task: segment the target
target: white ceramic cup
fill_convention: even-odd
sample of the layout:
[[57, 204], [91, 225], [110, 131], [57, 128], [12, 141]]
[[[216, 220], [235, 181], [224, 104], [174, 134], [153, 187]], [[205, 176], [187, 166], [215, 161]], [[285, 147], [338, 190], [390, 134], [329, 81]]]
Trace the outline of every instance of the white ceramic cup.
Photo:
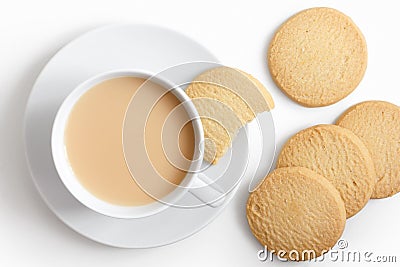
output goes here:
[[[178, 202], [186, 193], [191, 193], [203, 203], [213, 207], [217, 207], [223, 203], [225, 195], [223, 191], [213, 180], [202, 174], [200, 169], [203, 161], [204, 137], [203, 130], [200, 118], [196, 109], [192, 102], [182, 89], [176, 86], [171, 82], [141, 70], [113, 70], [93, 77], [79, 85], [69, 94], [60, 107], [56, 115], [53, 126], [51, 140], [51, 146], [54, 163], [61, 180], [72, 195], [85, 206], [101, 214], [117, 218], [138, 218], [152, 215], [159, 212], [168, 207], [173, 206], [177, 208], [181, 207]], [[117, 77], [135, 77], [148, 79], [162, 86], [174, 94], [182, 103], [192, 123], [195, 135], [195, 141], [194, 158], [186, 175], [179, 186], [165, 197], [146, 205], [138, 206], [121, 206], [112, 204], [96, 197], [83, 186], [75, 175], [68, 159], [64, 140], [65, 130], [70, 113], [80, 97], [98, 83]]]

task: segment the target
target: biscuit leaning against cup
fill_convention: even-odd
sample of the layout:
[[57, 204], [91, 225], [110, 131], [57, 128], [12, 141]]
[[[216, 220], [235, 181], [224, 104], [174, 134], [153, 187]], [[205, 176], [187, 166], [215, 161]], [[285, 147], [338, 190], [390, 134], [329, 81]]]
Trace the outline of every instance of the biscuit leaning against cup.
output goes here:
[[186, 93], [192, 100], [197, 109], [202, 121], [205, 139], [204, 159], [212, 164], [216, 164], [219, 160], [227, 151], [240, 128], [254, 119], [257, 114], [274, 109], [274, 102], [271, 96], [264, 86], [255, 78], [246, 72], [233, 68], [222, 66], [205, 71], [197, 76], [188, 86]]

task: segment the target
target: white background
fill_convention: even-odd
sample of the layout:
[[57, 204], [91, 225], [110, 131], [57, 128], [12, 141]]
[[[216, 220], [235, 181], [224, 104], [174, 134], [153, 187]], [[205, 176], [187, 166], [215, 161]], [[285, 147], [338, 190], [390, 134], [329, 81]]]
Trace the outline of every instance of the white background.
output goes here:
[[[396, 1], [249, 1], [215, 1], [203, 0], [198, 2], [170, 0], [166, 1], [115, 1], [96, 0], [42, 1], [8, 1], [0, 0], [0, 266], [210, 266], [242, 266], [283, 265], [278, 262], [258, 262], [257, 252], [261, 247], [251, 235], [245, 217], [246, 187], [242, 187], [238, 194], [225, 211], [212, 223], [200, 232], [185, 240], [165, 247], [143, 250], [134, 250], [110, 248], [86, 239], [69, 229], [53, 215], [40, 198], [33, 185], [25, 161], [22, 134], [22, 122], [25, 103], [35, 78], [50, 57], [67, 42], [88, 30], [111, 23], [121, 22], [146, 23], [161, 25], [180, 31], [207, 46], [224, 64], [240, 68], [259, 78], [270, 91], [276, 102], [276, 108], [273, 113], [275, 119], [278, 151], [286, 139], [300, 129], [319, 123], [332, 123], [342, 111], [353, 104], [368, 99], [381, 99], [400, 104], [399, 80], [400, 42], [399, 34], [400, 16]], [[332, 106], [314, 109], [304, 108], [292, 102], [279, 91], [273, 83], [268, 72], [265, 57], [267, 46], [272, 34], [283, 21], [297, 11], [313, 6], [332, 6], [351, 16], [364, 34], [368, 43], [369, 61], [366, 74], [360, 86], [347, 98]], [[372, 251], [376, 255], [395, 255], [400, 263], [400, 194], [389, 199], [370, 201], [363, 211], [348, 221], [343, 237], [349, 244], [349, 251]], [[342, 265], [328, 260], [318, 265]], [[377, 266], [393, 266], [397, 265], [385, 263]], [[293, 264], [303, 266], [304, 263]]]

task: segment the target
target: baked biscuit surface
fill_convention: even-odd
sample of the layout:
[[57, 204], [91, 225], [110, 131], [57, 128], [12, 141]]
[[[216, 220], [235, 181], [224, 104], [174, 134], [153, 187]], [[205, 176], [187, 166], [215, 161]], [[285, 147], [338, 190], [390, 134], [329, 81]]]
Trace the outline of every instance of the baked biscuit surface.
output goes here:
[[366, 42], [361, 32], [350, 18], [337, 10], [330, 8], [312, 8], [300, 12], [288, 19], [276, 32], [270, 43], [267, 58], [270, 72], [274, 81], [281, 90], [293, 100], [304, 106], [313, 107], [330, 105], [342, 99], [351, 93], [361, 81], [367, 67], [367, 51]]
[[211, 163], [215, 164], [223, 157], [237, 133], [240, 127], [253, 120], [258, 113], [271, 110], [274, 106], [273, 99], [261, 82], [246, 72], [233, 68], [222, 66], [207, 70], [196, 77], [189, 85], [186, 90], [187, 95], [191, 98], [198, 111], [202, 121], [205, 138], [205, 160]]
[[345, 204], [347, 217], [351, 217], [363, 208], [370, 198], [376, 182], [376, 175], [372, 158], [368, 150], [361, 140], [353, 133], [349, 130], [335, 125], [318, 125], [300, 131], [288, 140], [280, 152], [277, 163], [277, 167], [288, 167], [292, 166], [305, 167], [318, 173], [330, 181], [336, 188], [339, 192]]
[[360, 137], [369, 150], [373, 160], [378, 180], [371, 198], [383, 198], [388, 197], [400, 192], [400, 108], [397, 106], [388, 102], [380, 101], [367, 101], [355, 105], [346, 110], [337, 121], [337, 125], [348, 129]]
[[[315, 172], [302, 167], [278, 168], [270, 173], [258, 187], [249, 197], [247, 204], [247, 217], [250, 228], [257, 240], [271, 251], [277, 252], [282, 250], [286, 253], [280, 256], [293, 260], [307, 260], [319, 256], [334, 246], [341, 235], [345, 226], [346, 214], [343, 202], [338, 192], [330, 182]], [[311, 251], [309, 255], [307, 251]]]

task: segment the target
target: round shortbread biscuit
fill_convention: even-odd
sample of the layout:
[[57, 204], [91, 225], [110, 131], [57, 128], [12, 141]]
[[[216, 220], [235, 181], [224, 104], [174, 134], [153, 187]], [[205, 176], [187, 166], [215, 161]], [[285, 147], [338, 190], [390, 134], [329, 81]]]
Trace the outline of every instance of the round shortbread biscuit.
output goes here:
[[275, 83], [288, 97], [302, 105], [310, 107], [326, 106], [335, 103], [349, 95], [358, 85], [364, 75], [367, 64], [367, 49], [366, 42], [362, 33], [350, 18], [337, 10], [330, 8], [312, 8], [299, 12], [290, 18], [279, 28], [270, 42], [267, 58], [270, 72]]
[[381, 198], [388, 197], [400, 192], [400, 108], [393, 104], [382, 101], [367, 101], [355, 105], [346, 110], [337, 121], [336, 125], [349, 129], [361, 139], [369, 150], [373, 160], [378, 180], [372, 194], [372, 198]]
[[373, 162], [370, 154], [367, 148], [359, 138], [349, 130], [335, 125], [317, 125], [299, 132], [289, 139], [282, 149], [278, 158], [277, 167], [283, 167], [296, 166], [308, 168], [320, 174], [330, 181], [336, 188], [339, 192], [345, 204], [348, 219], [362, 209], [370, 198], [376, 181], [376, 175]]
[[292, 260], [308, 260], [321, 255], [333, 247], [342, 234], [346, 220], [346, 213], [343, 201], [339, 193], [329, 181], [317, 173], [302, 167], [288, 167], [277, 169], [270, 173], [250, 196], [247, 203], [247, 218], [251, 230], [260, 243], [265, 246], [268, 250], [273, 251], [280, 257]]

